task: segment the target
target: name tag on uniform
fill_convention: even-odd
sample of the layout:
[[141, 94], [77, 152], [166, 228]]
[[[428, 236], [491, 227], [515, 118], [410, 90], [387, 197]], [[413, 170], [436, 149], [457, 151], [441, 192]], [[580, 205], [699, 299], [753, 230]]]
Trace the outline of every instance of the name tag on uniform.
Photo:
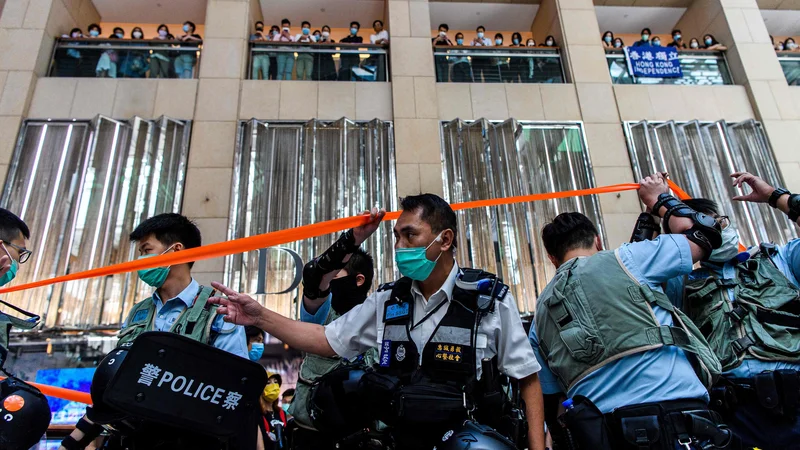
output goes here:
[[390, 363], [391, 351], [391, 340], [383, 340], [381, 348], [380, 361], [380, 367], [389, 367]]
[[410, 309], [410, 304], [406, 302], [387, 302], [385, 307], [384, 322], [408, 318]]
[[487, 348], [488, 344], [488, 339], [487, 335], [479, 333], [476, 337], [476, 348], [481, 349]]

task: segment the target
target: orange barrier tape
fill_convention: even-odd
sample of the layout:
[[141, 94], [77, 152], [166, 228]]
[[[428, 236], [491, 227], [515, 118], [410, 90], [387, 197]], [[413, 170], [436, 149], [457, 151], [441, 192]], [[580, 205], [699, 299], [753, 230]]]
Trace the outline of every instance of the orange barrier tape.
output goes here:
[[[64, 282], [112, 275], [150, 268], [161, 267], [248, 252], [324, 235], [359, 226], [367, 221], [366, 217], [362, 215], [328, 221], [203, 246], [182, 251], [113, 265], [65, 275], [15, 286], [0, 288], [0, 294], [36, 288]], [[459, 210], [562, 198], [636, 190], [639, 184], [629, 183], [595, 188], [529, 195], [523, 196], [466, 202], [452, 205], [454, 210]], [[401, 212], [387, 212], [383, 220], [396, 220]]]
[[[91, 397], [89, 393], [58, 387], [36, 383], [28, 382], [27, 383], [39, 389], [44, 394], [48, 396], [91, 405], [92, 403]], [[0, 377], [0, 380], [5, 379], [5, 377]]]

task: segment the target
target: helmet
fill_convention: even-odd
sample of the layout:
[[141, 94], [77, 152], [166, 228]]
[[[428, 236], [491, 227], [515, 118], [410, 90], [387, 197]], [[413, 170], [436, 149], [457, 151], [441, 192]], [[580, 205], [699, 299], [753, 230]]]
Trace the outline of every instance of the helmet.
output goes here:
[[36, 388], [14, 377], [9, 377], [0, 382], [0, 448], [4, 450], [27, 450], [37, 443], [47, 431], [51, 417], [51, 412], [46, 397]]
[[314, 427], [319, 431], [341, 437], [346, 437], [369, 426], [371, 422], [366, 406], [360, 395], [359, 383], [365, 372], [362, 365], [347, 365], [338, 368], [320, 377], [312, 389], [309, 405], [309, 413], [312, 419]]
[[92, 422], [100, 424], [107, 424], [125, 419], [127, 415], [123, 412], [112, 407], [104, 403], [103, 398], [103, 394], [121, 365], [128, 352], [128, 347], [118, 347], [105, 356], [98, 366], [93, 377], [90, 390], [93, 405], [87, 412], [87, 416]]
[[518, 448], [509, 440], [496, 431], [489, 427], [478, 424], [472, 421], [465, 421], [460, 427], [449, 431], [443, 436], [441, 444], [436, 446], [435, 450], [515, 450]]

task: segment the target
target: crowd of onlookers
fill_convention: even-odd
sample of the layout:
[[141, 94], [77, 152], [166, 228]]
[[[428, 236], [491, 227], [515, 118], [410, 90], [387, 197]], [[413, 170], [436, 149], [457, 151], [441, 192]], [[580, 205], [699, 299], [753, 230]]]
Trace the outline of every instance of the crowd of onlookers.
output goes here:
[[[385, 61], [382, 65], [379, 61], [380, 56], [371, 56], [363, 60], [358, 53], [341, 53], [337, 69], [333, 53], [282, 51], [254, 52], [251, 69], [253, 79], [291, 80], [295, 70], [297, 80], [326, 80], [357, 81], [363, 79], [384, 80]], [[268, 33], [262, 20], [255, 23], [255, 31], [250, 37], [251, 42], [270, 42], [304, 44], [333, 44], [337, 42], [331, 37], [331, 27], [327, 25], [312, 31], [310, 21], [302, 21], [300, 33], [294, 35], [291, 30], [291, 23], [289, 19], [283, 19], [280, 26], [272, 25]], [[370, 35], [369, 44], [382, 45], [389, 43], [389, 34], [384, 28], [383, 20], [374, 20], [373, 25], [374, 33]], [[349, 35], [339, 40], [338, 44], [364, 44], [363, 36], [359, 36], [361, 24], [354, 20], [350, 24]]]
[[800, 49], [793, 38], [789, 37], [783, 41], [778, 41], [776, 44], [774, 37], [770, 35], [771, 42], [773, 46], [776, 51], [795, 52], [800, 51]]
[[[202, 37], [196, 33], [196, 25], [188, 20], [182, 27], [182, 33], [176, 38], [165, 24], [159, 25], [155, 36], [149, 38], [152, 42], [142, 42], [136, 45], [128, 43], [132, 50], [111, 49], [102, 51], [74, 48], [59, 48], [55, 70], [59, 76], [93, 76], [115, 78], [119, 76], [129, 78], [193, 78], [197, 59], [196, 51], [172, 49], [177, 40], [181, 47], [199, 45], [202, 41]], [[146, 40], [141, 27], [134, 27], [128, 38], [124, 29], [116, 26], [108, 37], [103, 37], [101, 27], [97, 24], [90, 24], [85, 35], [80, 28], [73, 28], [69, 34], [61, 37], [73, 39]], [[169, 43], [164, 43], [165, 50], [135, 50], [137, 46], [146, 46], [159, 45], [158, 41], [174, 41]], [[79, 41], [65, 43], [77, 47], [83, 44]]]
[[[702, 41], [695, 38], [691, 38], [688, 43], [683, 39], [681, 30], [676, 29], [671, 32], [672, 41], [665, 45], [668, 47], [674, 47], [680, 50], [692, 50], [697, 49], [722, 51], [728, 49], [716, 40], [713, 35], [709, 34], [704, 35]], [[660, 36], [654, 35], [649, 28], [644, 28], [641, 32], [640, 39], [629, 45], [633, 47], [644, 46], [662, 46], [664, 43]], [[602, 43], [606, 49], [621, 49], [627, 46], [621, 37], [615, 37], [612, 31], [605, 31], [602, 36]]]

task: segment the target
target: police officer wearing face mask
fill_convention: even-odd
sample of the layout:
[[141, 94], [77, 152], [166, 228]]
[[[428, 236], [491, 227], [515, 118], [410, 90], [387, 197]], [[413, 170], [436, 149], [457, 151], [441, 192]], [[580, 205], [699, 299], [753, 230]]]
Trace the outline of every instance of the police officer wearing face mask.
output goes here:
[[[722, 363], [723, 377], [711, 390], [712, 406], [725, 416], [728, 424], [743, 440], [745, 446], [778, 449], [796, 448], [800, 434], [800, 400], [798, 396], [800, 385], [800, 281], [800, 238], [781, 246], [763, 243], [744, 252], [739, 249], [740, 239], [736, 228], [712, 200], [695, 199], [685, 201], [690, 207], [716, 218], [722, 225], [722, 246], [712, 252], [708, 260], [686, 277], [680, 277], [670, 281], [667, 291], [677, 305], [683, 302], [683, 308], [703, 333]], [[763, 180], [749, 173], [734, 173], [735, 185], [746, 184], [752, 188], [752, 193], [733, 200], [767, 203], [785, 213], [796, 223], [800, 212], [800, 195], [794, 195], [783, 189], [775, 189]]]
[[[154, 289], [153, 296], [133, 305], [119, 333], [118, 347], [128, 346], [141, 334], [148, 331], [159, 331], [172, 332], [215, 347], [242, 358], [248, 359], [248, 346], [244, 327], [223, 322], [223, 317], [216, 312], [216, 306], [206, 301], [214, 293], [211, 288], [202, 286], [191, 277], [191, 262], [172, 266], [138, 270], [139, 279]], [[152, 217], [144, 221], [129, 235], [141, 259], [180, 251], [201, 246], [201, 234], [196, 225], [184, 216], [172, 212]], [[122, 437], [121, 445], [131, 445], [135, 448], [160, 448], [180, 449], [187, 448], [218, 449], [221, 445], [208, 438], [172, 436], [173, 441], [160, 435], [158, 430], [148, 429], [148, 433]], [[87, 425], [79, 424], [70, 436], [62, 442], [61, 448], [68, 450], [81, 450], [99, 435], [100, 429], [92, 427], [95, 421], [101, 421], [90, 409], [81, 421]], [[169, 435], [173, 431], [164, 431]]]
[[[380, 353], [378, 364], [360, 379], [364, 389], [363, 404], [390, 425], [398, 449], [429, 449], [441, 441], [445, 432], [472, 416], [481, 423], [502, 420], [503, 412], [495, 412], [491, 400], [502, 406], [502, 392], [483, 390], [481, 385], [492, 385], [504, 375], [519, 380], [519, 392], [527, 407], [528, 442], [520, 444], [535, 450], [544, 450], [543, 408], [538, 377], [539, 366], [526, 339], [515, 301], [500, 280], [491, 274], [476, 270], [460, 268], [455, 260], [454, 251], [458, 235], [456, 215], [448, 203], [435, 194], [404, 197], [402, 201], [402, 212], [394, 227], [396, 264], [404, 278], [383, 286], [349, 312], [325, 327], [291, 320], [264, 308], [253, 299], [216, 283], [211, 284], [227, 296], [212, 299], [232, 323], [256, 325], [292, 347], [321, 356], [351, 358], [376, 347]], [[366, 225], [353, 229], [345, 243], [349, 254], [378, 228], [385, 212], [373, 210]]]
[[[27, 331], [38, 325], [39, 317], [0, 300], [0, 305], [8, 314], [0, 311], [0, 373], [7, 377], [0, 382], [0, 445], [3, 450], [27, 450], [39, 442], [49, 426], [51, 414], [46, 397], [36, 388], [15, 377], [3, 368], [8, 353], [9, 335], [12, 326]], [[29, 259], [32, 252], [25, 247], [26, 240], [30, 238], [29, 228], [18, 216], [0, 207], [0, 286], [4, 286], [15, 278], [20, 265]], [[26, 315], [26, 319], [18, 318], [16, 314]]]
[[[356, 248], [348, 256], [347, 252], [351, 250], [347, 243], [351, 235], [347, 233], [322, 254], [305, 265], [303, 273], [303, 299], [300, 315], [301, 321], [326, 326], [366, 300], [373, 280], [374, 266], [372, 257], [360, 248]], [[315, 426], [309, 411], [313, 383], [322, 377], [349, 362], [340, 358], [329, 358], [312, 354], [304, 354], [294, 398], [288, 410], [297, 428], [292, 431], [292, 444], [294, 450], [309, 449], [335, 449], [336, 441], [329, 435], [321, 432]], [[358, 357], [369, 366], [377, 360], [377, 351], [373, 349]]]

